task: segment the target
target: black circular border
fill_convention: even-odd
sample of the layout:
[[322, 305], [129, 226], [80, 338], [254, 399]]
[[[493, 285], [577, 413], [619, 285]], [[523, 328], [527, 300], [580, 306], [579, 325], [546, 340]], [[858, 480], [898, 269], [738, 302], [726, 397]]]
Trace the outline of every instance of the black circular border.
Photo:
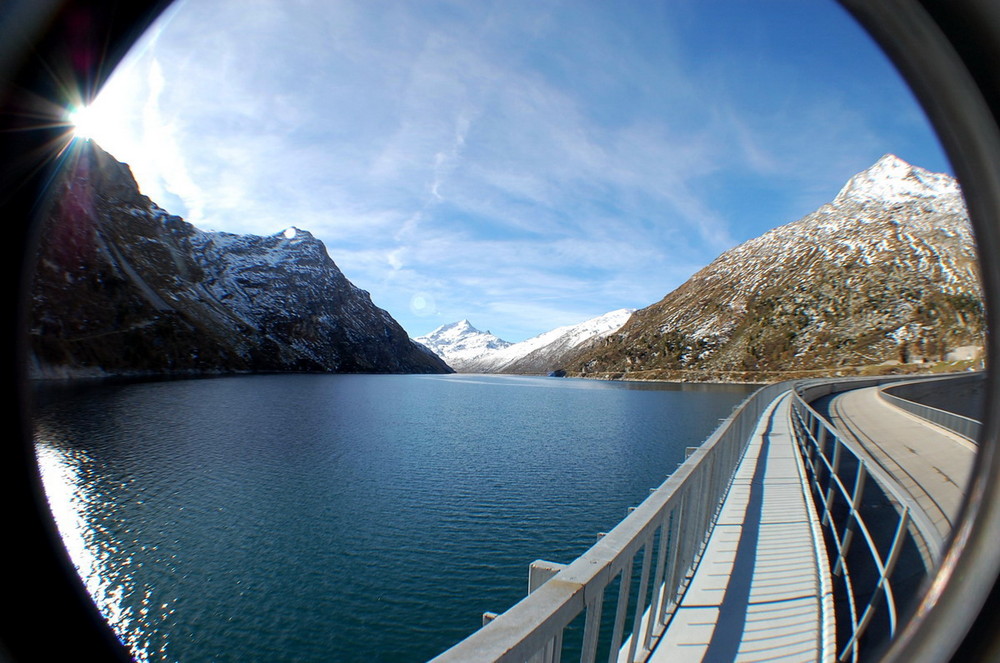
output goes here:
[[[33, 263], [32, 223], [51, 171], [46, 157], [63, 137], [64, 128], [38, 126], [46, 107], [66, 103], [66, 80], [75, 81], [76, 92], [86, 97], [101, 86], [119, 59], [171, 0], [6, 0], [0, 19], [0, 219], [3, 223], [2, 292], [9, 315], [2, 323], [8, 352], [3, 355], [2, 376], [8, 387], [3, 420], [14, 433], [0, 447], [0, 521], [4, 534], [0, 549], [0, 564], [7, 582], [0, 600], [0, 660], [128, 660], [128, 655], [87, 596], [60, 543], [46, 505], [30, 443], [25, 365], [25, 294]], [[989, 372], [984, 432], [966, 505], [940, 569], [915, 610], [884, 653], [885, 662], [1000, 661], [1000, 454], [997, 447], [1000, 403], [993, 358], [1000, 356], [1000, 317], [1000, 100], [1000, 4], [994, 0], [839, 0], [870, 33], [905, 77], [929, 116], [961, 182], [979, 246], [987, 315]]]

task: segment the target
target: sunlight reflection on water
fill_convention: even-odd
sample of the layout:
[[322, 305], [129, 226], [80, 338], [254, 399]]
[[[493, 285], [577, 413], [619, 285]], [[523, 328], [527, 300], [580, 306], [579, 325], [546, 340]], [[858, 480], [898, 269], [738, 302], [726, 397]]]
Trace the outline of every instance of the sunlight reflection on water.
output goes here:
[[[100, 521], [94, 514], [107, 506], [99, 503], [102, 498], [88, 483], [87, 476], [92, 476], [91, 460], [85, 450], [54, 446], [49, 442], [53, 439], [42, 426], [36, 432], [36, 455], [48, 503], [64, 545], [89, 594], [121, 640], [127, 644], [134, 659], [138, 661], [154, 660], [153, 652], [165, 652], [166, 640], [165, 631], [155, 628], [157, 621], [162, 626], [174, 611], [167, 603], [156, 607], [151, 605], [152, 592], [149, 587], [143, 587], [139, 606], [130, 605], [127, 597], [140, 595], [130, 567], [135, 563], [134, 556], [115, 546], [108, 532], [95, 531], [93, 523]], [[164, 641], [156, 648], [151, 639], [157, 636]], [[122, 548], [132, 543], [124, 539]]]

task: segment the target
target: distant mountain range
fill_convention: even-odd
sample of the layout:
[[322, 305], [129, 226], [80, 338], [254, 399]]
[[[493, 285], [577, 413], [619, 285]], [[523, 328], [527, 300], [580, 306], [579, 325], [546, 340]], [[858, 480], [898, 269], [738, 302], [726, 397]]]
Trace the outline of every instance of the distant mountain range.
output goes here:
[[330, 258], [323, 244], [309, 233], [295, 227], [268, 237], [201, 231], [141, 195], [128, 167], [93, 144], [76, 142], [54, 190], [56, 194], [42, 228], [31, 310], [32, 374], [37, 377], [185, 374], [267, 371], [436, 373], [452, 371], [435, 355], [413, 341], [387, 312], [373, 305], [368, 293], [350, 283]]
[[507, 342], [488, 332], [483, 332], [473, 327], [467, 319], [439, 327], [429, 334], [413, 339], [436, 353], [459, 373], [495, 373], [546, 374], [556, 370], [587, 350], [626, 323], [633, 309], [620, 309], [575, 325], [560, 327], [519, 343]]
[[727, 251], [657, 303], [639, 311], [619, 310], [518, 343], [507, 342], [462, 320], [412, 341], [393, 318], [344, 277], [319, 240], [296, 227], [267, 237], [201, 231], [142, 196], [128, 168], [92, 143], [78, 143], [68, 158], [42, 226], [31, 313], [31, 374], [37, 377], [63, 377], [279, 371], [352, 372], [490, 372], [544, 374], [556, 371], [588, 377], [644, 379], [766, 381], [795, 376], [917, 370], [948, 360], [966, 359], [952, 367], [972, 366], [981, 355], [985, 330], [975, 247], [960, 189], [951, 177], [922, 170], [889, 154], [850, 180], [833, 201], [805, 217]]
[[775, 229], [726, 252], [656, 304], [636, 312], [624, 326], [586, 354], [562, 366], [572, 374], [596, 377], [701, 380], [768, 380], [819, 373], [842, 374], [914, 370], [945, 360], [981, 357], [985, 331], [976, 250], [961, 192], [955, 179], [916, 167], [888, 154], [870, 168], [852, 177], [832, 202], [801, 219]]

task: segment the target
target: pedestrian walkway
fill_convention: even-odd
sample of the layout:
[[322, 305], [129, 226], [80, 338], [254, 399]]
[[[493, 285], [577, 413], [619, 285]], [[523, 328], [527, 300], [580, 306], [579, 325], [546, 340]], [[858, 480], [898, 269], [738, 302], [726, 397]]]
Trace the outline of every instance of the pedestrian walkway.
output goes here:
[[830, 573], [820, 525], [808, 494], [804, 472], [795, 444], [790, 424], [789, 393], [776, 400], [761, 418], [724, 503], [717, 524], [678, 608], [649, 660], [654, 662], [713, 661], [738, 661], [833, 662], [836, 638]]

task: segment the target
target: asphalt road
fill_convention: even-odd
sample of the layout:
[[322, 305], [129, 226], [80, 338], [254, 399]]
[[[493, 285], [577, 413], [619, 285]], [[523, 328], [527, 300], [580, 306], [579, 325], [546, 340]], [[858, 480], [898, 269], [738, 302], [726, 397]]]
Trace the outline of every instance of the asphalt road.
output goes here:
[[843, 432], [857, 440], [870, 455], [927, 514], [943, 540], [947, 539], [961, 507], [977, 449], [975, 444], [890, 404], [879, 396], [878, 387], [847, 391], [834, 397], [830, 402], [828, 412], [832, 423]]

